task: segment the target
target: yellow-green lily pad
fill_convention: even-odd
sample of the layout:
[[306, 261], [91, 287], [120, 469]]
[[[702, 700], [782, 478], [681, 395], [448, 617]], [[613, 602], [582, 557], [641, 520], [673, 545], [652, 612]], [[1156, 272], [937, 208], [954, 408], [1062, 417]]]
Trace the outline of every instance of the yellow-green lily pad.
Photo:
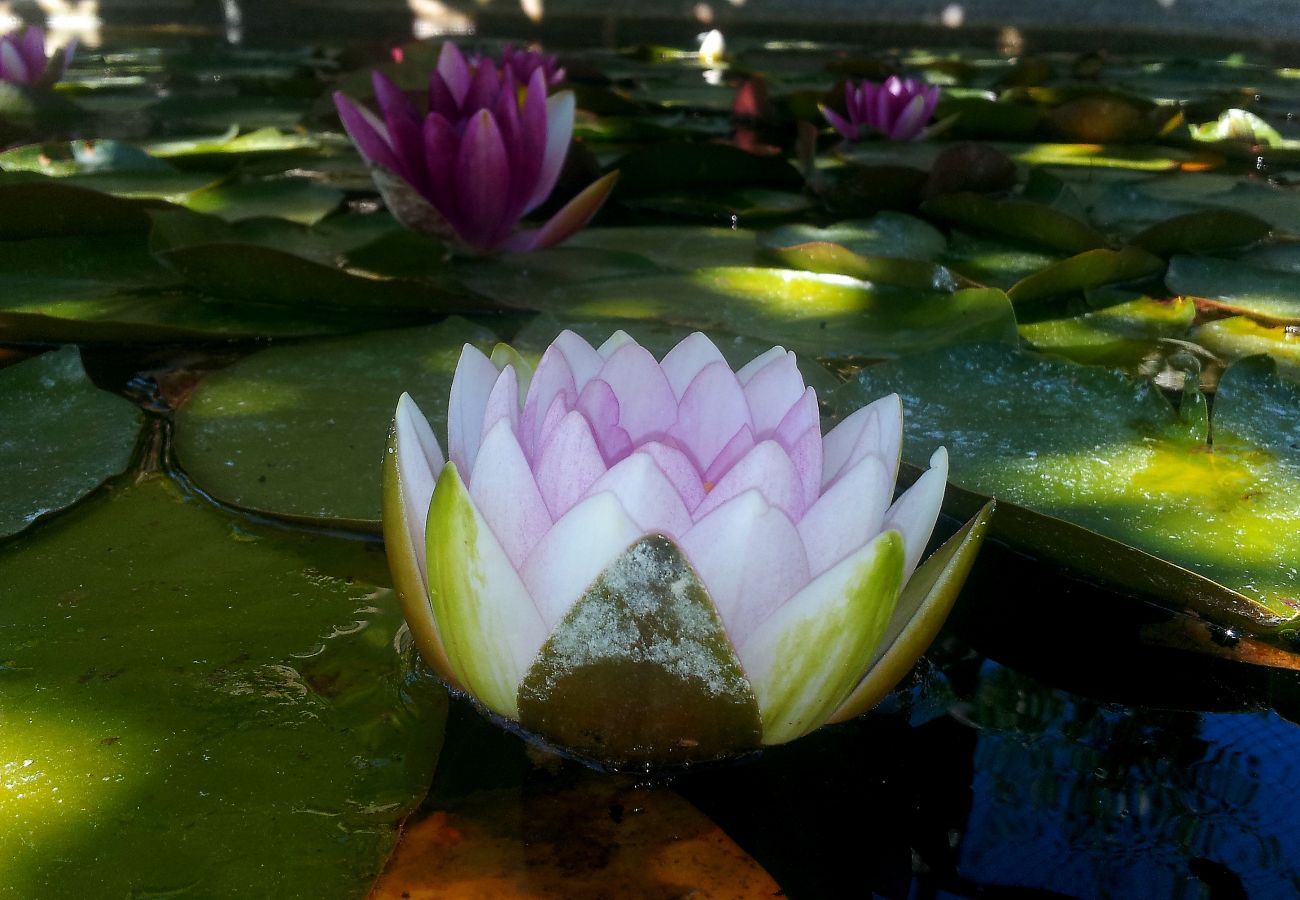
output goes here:
[[1295, 326], [1271, 326], [1258, 323], [1247, 317], [1236, 316], [1207, 322], [1196, 328], [1190, 338], [1218, 356], [1231, 361], [1244, 357], [1264, 353], [1272, 357], [1277, 364], [1279, 373], [1293, 381], [1300, 381], [1300, 329]]
[[1161, 301], [1146, 297], [1137, 297], [1099, 310], [1068, 318], [1052, 319], [1019, 325], [1019, 334], [1035, 349], [1065, 357], [1084, 364], [1116, 366], [1136, 373], [1142, 360], [1154, 351], [1164, 338], [1184, 339], [1196, 315], [1195, 303], [1184, 298]]

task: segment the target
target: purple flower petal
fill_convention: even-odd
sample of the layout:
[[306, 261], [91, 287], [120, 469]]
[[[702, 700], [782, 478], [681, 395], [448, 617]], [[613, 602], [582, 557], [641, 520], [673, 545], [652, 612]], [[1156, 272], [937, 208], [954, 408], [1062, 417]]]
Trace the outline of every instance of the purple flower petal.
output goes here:
[[448, 120], [438, 113], [430, 113], [423, 123], [424, 169], [427, 188], [426, 198], [449, 221], [456, 232], [460, 233], [460, 215], [455, 180], [447, 175], [455, 171], [460, 151], [460, 140], [455, 128]]
[[414, 106], [402, 91], [389, 79], [376, 70], [372, 75], [372, 84], [387, 130], [388, 140], [400, 167], [395, 171], [407, 180], [422, 194], [428, 195], [428, 174], [424, 157], [424, 142], [422, 134], [422, 124]]
[[[336, 109], [348, 134], [360, 153], [367, 161], [383, 166], [399, 176], [403, 173], [402, 164], [390, 145], [386, 127], [379, 119], [363, 107], [357, 106], [344, 94], [336, 91], [334, 98]], [[0, 46], [0, 66], [4, 65], [4, 46]]]
[[925, 98], [919, 94], [911, 98], [898, 116], [889, 133], [890, 139], [901, 141], [913, 139], [919, 135], [925, 124]]
[[468, 64], [458, 47], [452, 42], [445, 42], [441, 49], [436, 71], [454, 103], [457, 110], [463, 108], [471, 83], [471, 74]]
[[564, 91], [549, 97], [547, 103], [545, 151], [533, 192], [525, 207], [525, 214], [537, 207], [549, 197], [561, 172], [571, 140], [575, 116], [575, 100], [572, 92]]
[[0, 79], [19, 84], [26, 84], [31, 82], [34, 78], [17, 46], [10, 40], [0, 40]]
[[456, 195], [459, 216], [456, 222], [460, 236], [468, 246], [477, 250], [492, 250], [508, 236], [513, 223], [502, 220], [509, 189], [510, 174], [507, 153], [495, 120], [490, 111], [483, 109], [471, 117], [462, 137], [456, 165]]
[[618, 171], [607, 174], [594, 182], [576, 196], [541, 227], [531, 231], [521, 232], [514, 237], [519, 240], [508, 243], [507, 248], [513, 252], [521, 252], [553, 246], [560, 243], [585, 226], [600, 208], [617, 181]]

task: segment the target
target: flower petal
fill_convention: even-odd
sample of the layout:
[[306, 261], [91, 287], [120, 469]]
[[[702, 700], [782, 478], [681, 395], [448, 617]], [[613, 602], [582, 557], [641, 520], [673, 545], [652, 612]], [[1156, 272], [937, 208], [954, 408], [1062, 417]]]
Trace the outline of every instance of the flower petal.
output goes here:
[[[389, 143], [386, 126], [368, 110], [355, 104], [341, 92], [336, 92], [333, 96], [337, 112], [344, 127], [359, 152], [367, 161], [381, 165], [398, 175], [403, 173], [402, 164]], [[10, 45], [0, 45], [0, 69], [7, 69], [6, 50]]]
[[883, 463], [875, 457], [869, 455], [858, 462], [821, 496], [798, 522], [798, 529], [808, 556], [810, 570], [813, 576], [819, 575], [868, 542], [883, 530], [886, 513], [893, 495], [893, 484]]
[[[805, 393], [805, 383], [797, 366], [795, 353], [784, 353], [758, 370], [748, 373], [743, 369], [736, 376], [742, 383], [756, 437], [763, 439], [779, 425], [784, 417]], [[747, 380], [742, 374], [748, 374]]]
[[755, 628], [808, 582], [809, 576], [802, 545], [794, 526], [782, 511], [768, 503], [758, 491], [750, 490], [732, 499], [698, 521], [681, 539], [679, 544], [708, 589], [734, 647], [743, 646]]
[[449, 396], [448, 411], [448, 457], [465, 474], [472, 473], [480, 445], [483, 421], [487, 403], [499, 374], [496, 368], [486, 356], [474, 346], [467, 343], [463, 348], [454, 374]]
[[470, 494], [476, 507], [493, 531], [512, 564], [517, 569], [551, 526], [552, 520], [527, 461], [508, 422], [502, 421], [489, 431], [479, 452], [469, 484]]
[[768, 440], [759, 443], [721, 478], [693, 514], [697, 521], [727, 501], [751, 490], [758, 490], [768, 503], [780, 509], [793, 521], [799, 521], [804, 512], [803, 499], [803, 487], [796, 469], [783, 448], [774, 441]]
[[433, 614], [453, 672], [464, 688], [492, 711], [509, 718], [518, 718], [517, 690], [549, 632], [517, 572], [469, 496], [454, 463], [447, 464], [439, 478], [430, 506], [429, 520], [437, 524], [427, 534], [430, 593]]
[[763, 744], [768, 745], [788, 742], [823, 724], [859, 683], [894, 609], [902, 582], [903, 542], [897, 532], [887, 531], [828, 571], [819, 576], [762, 622], [738, 651], [757, 698], [763, 723]]
[[820, 418], [815, 389], [809, 387], [791, 408], [774, 431], [773, 438], [785, 448], [797, 470], [804, 488], [805, 509], [812, 505], [820, 495], [823, 470], [823, 440], [820, 429]]
[[823, 444], [823, 462], [822, 491], [826, 490], [849, 468], [868, 454], [875, 455], [885, 463], [892, 483], [896, 478], [902, 438], [902, 404], [897, 394], [889, 394], [856, 411], [841, 422], [824, 437]]
[[424, 151], [421, 122], [413, 104], [391, 80], [377, 70], [372, 72], [372, 85], [387, 129], [388, 139], [400, 166], [396, 171], [410, 182], [422, 193], [427, 194], [428, 173], [424, 163]]
[[0, 40], [0, 76], [5, 80], [20, 84], [26, 84], [34, 80], [34, 76], [16, 45], [10, 40]]
[[529, 556], [521, 570], [524, 583], [537, 604], [547, 628], [551, 630], [599, 574], [641, 536], [641, 532], [612, 493], [600, 493], [583, 500], [557, 521]]
[[644, 534], [660, 534], [676, 539], [687, 533], [692, 527], [692, 517], [673, 484], [650, 456], [642, 453], [634, 453], [606, 471], [587, 491], [588, 496], [607, 491], [615, 495], [629, 516]]
[[721, 352], [703, 332], [694, 332], [682, 340], [667, 353], [660, 364], [663, 371], [673, 389], [675, 395], [680, 401], [690, 384], [706, 366], [715, 363], [727, 364]]
[[545, 152], [535, 188], [525, 208], [526, 213], [537, 207], [549, 197], [558, 179], [568, 152], [574, 125], [576, 105], [572, 91], [562, 91], [549, 97], [547, 103]]
[[611, 386], [599, 377], [588, 382], [579, 394], [577, 407], [587, 418], [598, 446], [607, 464], [612, 465], [631, 451], [632, 442], [626, 431], [620, 424], [621, 406]]
[[665, 435], [677, 419], [677, 400], [658, 363], [650, 352], [633, 341], [620, 348], [608, 357], [599, 371], [598, 378], [609, 385], [618, 401], [619, 409], [618, 424], [635, 444], [651, 436]]
[[688, 511], [693, 511], [704, 498], [706, 494], [698, 471], [687, 455], [681, 451], [664, 443], [652, 441], [644, 444], [636, 449], [636, 453], [649, 456], [658, 465], [675, 489]]
[[505, 221], [503, 216], [508, 196], [509, 180], [511, 176], [507, 152], [495, 118], [489, 110], [483, 108], [469, 119], [462, 137], [456, 165], [456, 192], [459, 217], [457, 224], [460, 237], [474, 250], [489, 250], [501, 243], [513, 228], [514, 221]]
[[745, 423], [718, 453], [703, 474], [703, 482], [709, 490], [742, 458], [754, 448], [755, 442], [751, 427]]
[[748, 407], [743, 391], [725, 360], [705, 365], [694, 378], [681, 396], [677, 421], [669, 432], [693, 458], [701, 472], [707, 470], [719, 453], [743, 426], [751, 426]]
[[389, 557], [394, 587], [417, 649], [429, 665], [445, 679], [458, 686], [434, 618], [429, 598], [426, 562], [426, 518], [437, 477], [443, 466], [442, 455], [425, 418], [408, 395], [404, 393], [399, 400], [384, 460], [383, 493], [383, 525], [385, 546]]
[[919, 94], [910, 99], [899, 114], [890, 131], [890, 138], [894, 140], [911, 140], [919, 134], [925, 123], [924, 116], [926, 105], [926, 98]]
[[929, 540], [941, 508], [947, 483], [948, 469], [948, 456], [945, 448], [939, 447], [932, 456], [929, 469], [891, 506], [885, 516], [885, 527], [896, 529], [902, 534], [906, 551], [904, 578], [910, 577], [919, 562]]
[[480, 441], [486, 437], [489, 431], [501, 421], [506, 421], [511, 431], [517, 434], [520, 411], [518, 379], [513, 365], [506, 364], [500, 371], [486, 401], [482, 425], [480, 429]]
[[614, 353], [622, 347], [631, 343], [635, 343], [635, 340], [622, 329], [618, 329], [611, 334], [597, 349], [598, 354], [604, 359], [608, 359]]
[[572, 373], [576, 390], [580, 390], [589, 380], [597, 375], [604, 363], [604, 357], [582, 337], [568, 328], [558, 334], [552, 343], [564, 356]]
[[455, 42], [447, 41], [442, 45], [437, 66], [437, 71], [458, 108], [462, 106], [469, 91], [471, 80], [471, 73], [467, 62]]
[[584, 227], [599, 210], [618, 179], [618, 171], [607, 174], [594, 182], [577, 195], [558, 211], [540, 228], [517, 233], [505, 247], [512, 252], [526, 252], [559, 244]]
[[553, 520], [558, 520], [589, 492], [589, 488], [606, 473], [606, 466], [586, 419], [579, 411], [575, 410], [564, 415], [542, 446], [535, 467], [537, 485]]
[[543, 423], [547, 418], [558, 396], [564, 398], [564, 411], [573, 408], [577, 401], [577, 388], [574, 375], [563, 349], [553, 343], [543, 354], [530, 382], [520, 422], [520, 440], [526, 452], [534, 459], [541, 446], [541, 432]]

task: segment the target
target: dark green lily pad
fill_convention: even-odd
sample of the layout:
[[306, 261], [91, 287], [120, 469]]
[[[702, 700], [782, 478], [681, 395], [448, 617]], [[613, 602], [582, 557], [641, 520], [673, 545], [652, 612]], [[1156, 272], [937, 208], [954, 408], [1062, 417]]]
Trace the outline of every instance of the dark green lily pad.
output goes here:
[[6, 212], [0, 218], [0, 239], [19, 239], [82, 235], [117, 234], [148, 231], [149, 226], [148, 210], [159, 206], [158, 201], [140, 201], [121, 198], [97, 191], [65, 184], [38, 176], [0, 176], [0, 208]]
[[765, 219], [784, 218], [809, 210], [813, 205], [811, 198], [799, 192], [761, 187], [737, 187], [718, 190], [685, 190], [624, 198], [623, 203], [629, 208], [697, 219], [729, 223], [736, 225]]
[[142, 422], [140, 411], [129, 401], [95, 387], [84, 373], [77, 349], [67, 347], [0, 370], [0, 420], [5, 424], [0, 436], [0, 469], [6, 472], [7, 489], [0, 493], [0, 538], [19, 532], [41, 516], [71, 505], [109, 478], [125, 470], [130, 462]]
[[1251, 214], [1234, 210], [1219, 210], [1207, 209], [1174, 217], [1154, 225], [1132, 239], [1132, 244], [1164, 257], [1179, 254], [1212, 254], [1245, 248], [1268, 239], [1272, 230], [1267, 222]]
[[200, 892], [207, 896], [363, 896], [397, 840], [397, 827], [425, 794], [437, 757], [446, 713], [446, 695], [426, 680], [410, 677], [410, 657], [392, 650], [400, 620], [382, 556], [363, 543], [250, 526], [157, 477], [119, 489], [5, 544], [0, 559], [6, 602], [0, 618], [0, 705], [6, 714], [0, 733], [0, 768], [10, 789], [0, 792], [0, 853], [6, 861], [6, 888], [21, 897], [78, 898], [87, 892], [119, 897]]
[[755, 233], [747, 229], [698, 226], [643, 226], [637, 227], [587, 228], [564, 243], [566, 248], [586, 248], [637, 254], [666, 269], [683, 270], [722, 265], [752, 265], [756, 260]]
[[1176, 256], [1171, 259], [1166, 275], [1166, 285], [1172, 293], [1189, 296], [1219, 308], [1249, 315], [1269, 321], [1294, 324], [1300, 322], [1300, 274], [1255, 267], [1239, 262], [1211, 257]]
[[953, 271], [984, 285], [1006, 289], [1062, 260], [1061, 255], [1031, 248], [999, 238], [978, 236], [956, 229], [951, 236], [949, 246], [942, 259], [943, 263]]
[[947, 240], [941, 232], [923, 220], [903, 213], [884, 211], [864, 220], [839, 222], [824, 228], [803, 224], [783, 225], [761, 233], [758, 239], [763, 246], [776, 249], [817, 242], [838, 244], [860, 256], [898, 258], [928, 261], [936, 261], [947, 247]]
[[1034, 304], [1047, 299], [1112, 284], [1139, 281], [1159, 275], [1165, 270], [1165, 263], [1161, 258], [1140, 248], [1129, 246], [1118, 250], [1100, 249], [1090, 250], [1054, 264], [1017, 282], [1007, 292], [1013, 304], [1018, 306]]
[[762, 734], [757, 701], [706, 590], [675, 544], [660, 536], [647, 536], [630, 547], [597, 578], [555, 628], [519, 685], [520, 725], [560, 747], [613, 768], [683, 764], [720, 758], [758, 748]]
[[1185, 338], [1196, 314], [1195, 304], [1184, 298], [1163, 301], [1140, 297], [1076, 317], [1046, 320], [1018, 326], [1021, 336], [1036, 349], [1066, 357], [1080, 363], [1113, 366], [1135, 373], [1143, 360], [1153, 353], [1163, 338]]
[[344, 196], [341, 191], [305, 178], [279, 177], [241, 183], [222, 183], [189, 195], [185, 199], [185, 205], [194, 211], [208, 213], [230, 221], [263, 216], [273, 216], [304, 225], [314, 225], [338, 207]]
[[1293, 326], [1269, 326], [1258, 323], [1247, 317], [1236, 316], [1207, 322], [1195, 329], [1190, 338], [1218, 356], [1230, 360], [1263, 353], [1273, 358], [1277, 364], [1279, 373], [1293, 380], [1300, 381], [1300, 330]]
[[923, 348], [972, 340], [1017, 340], [1012, 310], [1004, 293], [996, 290], [966, 290], [948, 294], [869, 284], [852, 278], [779, 269], [723, 267], [684, 274], [662, 274], [584, 282], [547, 291], [497, 297], [500, 302], [580, 320], [584, 318], [661, 321], [704, 331], [717, 330], [779, 343], [808, 357], [847, 360], [891, 358]]
[[1085, 367], [992, 345], [945, 349], [866, 369], [836, 397], [847, 408], [896, 389], [904, 397], [906, 461], [923, 465], [937, 445], [948, 445], [952, 463], [952, 505], [964, 510], [990, 494], [999, 497], [994, 531], [1028, 550], [1097, 578], [1191, 609], [1223, 624], [1272, 635], [1300, 618], [1293, 561], [1300, 553], [1300, 520], [1293, 500], [1300, 488], [1300, 441], [1295, 435], [1296, 389], [1255, 365], [1228, 369], [1215, 405], [1214, 442], [1209, 445], [1199, 413], [1182, 418], [1153, 386], [1098, 367]]
[[445, 436], [446, 399], [463, 344], [469, 342], [489, 352], [496, 338], [490, 331], [463, 320], [453, 319], [432, 327], [367, 333], [359, 336], [264, 350], [206, 378], [176, 413], [175, 448], [178, 464], [201, 489], [222, 502], [274, 516], [377, 532], [381, 505], [381, 463], [387, 429], [401, 392], [412, 393], [442, 441]]
[[944, 221], [963, 227], [996, 234], [1047, 249], [1076, 254], [1105, 246], [1105, 238], [1090, 225], [1056, 208], [1022, 199], [997, 199], [974, 193], [953, 193], [930, 198], [922, 206], [923, 211]]

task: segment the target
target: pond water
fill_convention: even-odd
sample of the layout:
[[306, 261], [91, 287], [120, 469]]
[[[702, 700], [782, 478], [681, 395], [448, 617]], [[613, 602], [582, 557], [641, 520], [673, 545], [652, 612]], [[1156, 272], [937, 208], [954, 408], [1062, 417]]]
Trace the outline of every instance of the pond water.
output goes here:
[[[1284, 898], [1300, 894], [1300, 665], [1296, 657], [1300, 329], [1300, 73], [1265, 55], [1127, 44], [1102, 54], [1046, 35], [1037, 47], [963, 48], [945, 31], [919, 49], [888, 31], [856, 36], [736, 29], [723, 62], [701, 62], [688, 26], [586, 17], [543, 23], [428, 4], [414, 22], [401, 6], [279, 4], [256, 11], [231, 3], [171, 9], [119, 6], [65, 28], [82, 43], [59, 93], [36, 104], [0, 93], [0, 125], [36, 128], [41, 144], [1, 130], [0, 255], [0, 791], [0, 897], [1071, 897]], [[992, 493], [1008, 501], [944, 631], [900, 686], [867, 716], [737, 760], [660, 773], [600, 773], [540, 749], [443, 690], [409, 647], [379, 538], [379, 462], [396, 395], [409, 389], [445, 431], [445, 397], [461, 346], [507, 340], [534, 357], [562, 326], [598, 339], [622, 327], [660, 354], [690, 330], [705, 328], [734, 363], [779, 342], [796, 350], [829, 423], [868, 398], [898, 389], [909, 413], [905, 463], [922, 466], [937, 442], [954, 454], [945, 538]], [[415, 91], [436, 57], [430, 34], [475, 27], [465, 45], [540, 39], [562, 55], [578, 97], [577, 144], [557, 190], [567, 196], [613, 166], [621, 185], [595, 224], [562, 248], [520, 257], [464, 259], [402, 229], [385, 213], [328, 100], [336, 86], [363, 100], [375, 65]], [[897, 71], [942, 84], [944, 132], [922, 141], [841, 143], [826, 128], [800, 164], [794, 122], [816, 120], [836, 81]], [[737, 88], [759, 76], [773, 103], [732, 119]]]

